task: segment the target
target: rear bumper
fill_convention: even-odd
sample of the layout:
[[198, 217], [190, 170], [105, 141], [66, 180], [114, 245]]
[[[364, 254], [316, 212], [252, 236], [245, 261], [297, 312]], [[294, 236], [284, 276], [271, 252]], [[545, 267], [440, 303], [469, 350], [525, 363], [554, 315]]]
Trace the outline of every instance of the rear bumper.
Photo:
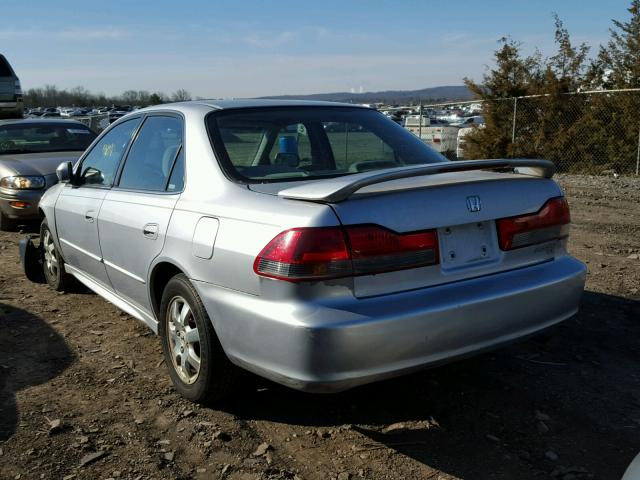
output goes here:
[[294, 301], [275, 302], [201, 282], [194, 282], [212, 319], [225, 352], [233, 362], [253, 372], [295, 389], [319, 392], [333, 392], [442, 363], [495, 347], [535, 333], [570, 317], [577, 312], [585, 281], [586, 267], [580, 262], [568, 256], [534, 266], [440, 286], [362, 299], [341, 297], [321, 303]]

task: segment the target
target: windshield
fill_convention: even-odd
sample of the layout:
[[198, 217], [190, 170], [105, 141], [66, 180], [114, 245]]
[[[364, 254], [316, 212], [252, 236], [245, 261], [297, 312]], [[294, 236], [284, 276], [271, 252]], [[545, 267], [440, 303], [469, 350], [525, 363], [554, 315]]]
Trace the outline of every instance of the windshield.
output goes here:
[[96, 137], [95, 133], [86, 126], [74, 123], [64, 124], [60, 123], [42, 124], [25, 123], [21, 124], [0, 125], [0, 154], [53, 152], [62, 151], [84, 151]]
[[362, 108], [336, 107], [276, 107], [248, 109], [226, 110], [212, 113], [207, 118], [207, 126], [217, 155], [228, 174], [240, 180], [250, 182], [262, 182], [287, 181], [340, 176], [374, 170], [448, 161], [447, 159], [427, 146], [414, 135], [376, 111]]

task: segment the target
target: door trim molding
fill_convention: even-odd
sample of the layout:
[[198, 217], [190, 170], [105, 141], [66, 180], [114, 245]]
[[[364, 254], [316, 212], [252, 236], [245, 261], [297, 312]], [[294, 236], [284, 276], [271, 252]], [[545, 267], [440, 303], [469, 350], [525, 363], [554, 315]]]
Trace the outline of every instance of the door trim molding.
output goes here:
[[101, 257], [90, 252], [76, 245], [61, 237], [60, 236], [59, 241], [62, 243], [82, 253], [99, 262], [103, 261], [102, 257]]
[[142, 278], [132, 273], [127, 270], [112, 263], [106, 260], [103, 260], [103, 263], [107, 266], [143, 284], [146, 284], [146, 281]]

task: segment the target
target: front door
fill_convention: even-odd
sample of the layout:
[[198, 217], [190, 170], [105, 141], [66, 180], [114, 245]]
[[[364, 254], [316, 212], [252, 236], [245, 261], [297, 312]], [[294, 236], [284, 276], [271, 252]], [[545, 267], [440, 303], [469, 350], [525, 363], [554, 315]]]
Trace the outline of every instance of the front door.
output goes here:
[[56, 227], [60, 245], [66, 263], [79, 270], [104, 286], [110, 289], [110, 283], [103, 263], [98, 232], [98, 216], [104, 199], [112, 185], [120, 162], [140, 121], [136, 118], [119, 124], [105, 134], [84, 158], [77, 170], [78, 179], [73, 183], [64, 187], [55, 205]]

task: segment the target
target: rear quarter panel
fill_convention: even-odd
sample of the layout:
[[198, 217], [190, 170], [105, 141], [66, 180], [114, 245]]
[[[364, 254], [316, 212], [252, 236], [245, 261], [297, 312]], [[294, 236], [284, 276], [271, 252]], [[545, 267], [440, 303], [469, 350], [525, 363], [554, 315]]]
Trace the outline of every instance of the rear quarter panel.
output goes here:
[[[261, 277], [257, 276], [253, 270], [253, 262], [261, 250], [279, 233], [289, 228], [311, 226], [332, 226], [340, 224], [330, 206], [284, 199], [272, 195], [257, 193], [235, 185], [230, 185], [222, 195], [207, 202], [195, 202], [181, 198], [175, 208], [168, 231], [163, 252], [155, 263], [162, 261], [173, 261], [194, 280], [206, 282], [256, 295], [260, 294]], [[204, 217], [212, 217], [219, 221], [212, 258], [206, 259], [194, 255], [193, 235], [198, 221]]]

